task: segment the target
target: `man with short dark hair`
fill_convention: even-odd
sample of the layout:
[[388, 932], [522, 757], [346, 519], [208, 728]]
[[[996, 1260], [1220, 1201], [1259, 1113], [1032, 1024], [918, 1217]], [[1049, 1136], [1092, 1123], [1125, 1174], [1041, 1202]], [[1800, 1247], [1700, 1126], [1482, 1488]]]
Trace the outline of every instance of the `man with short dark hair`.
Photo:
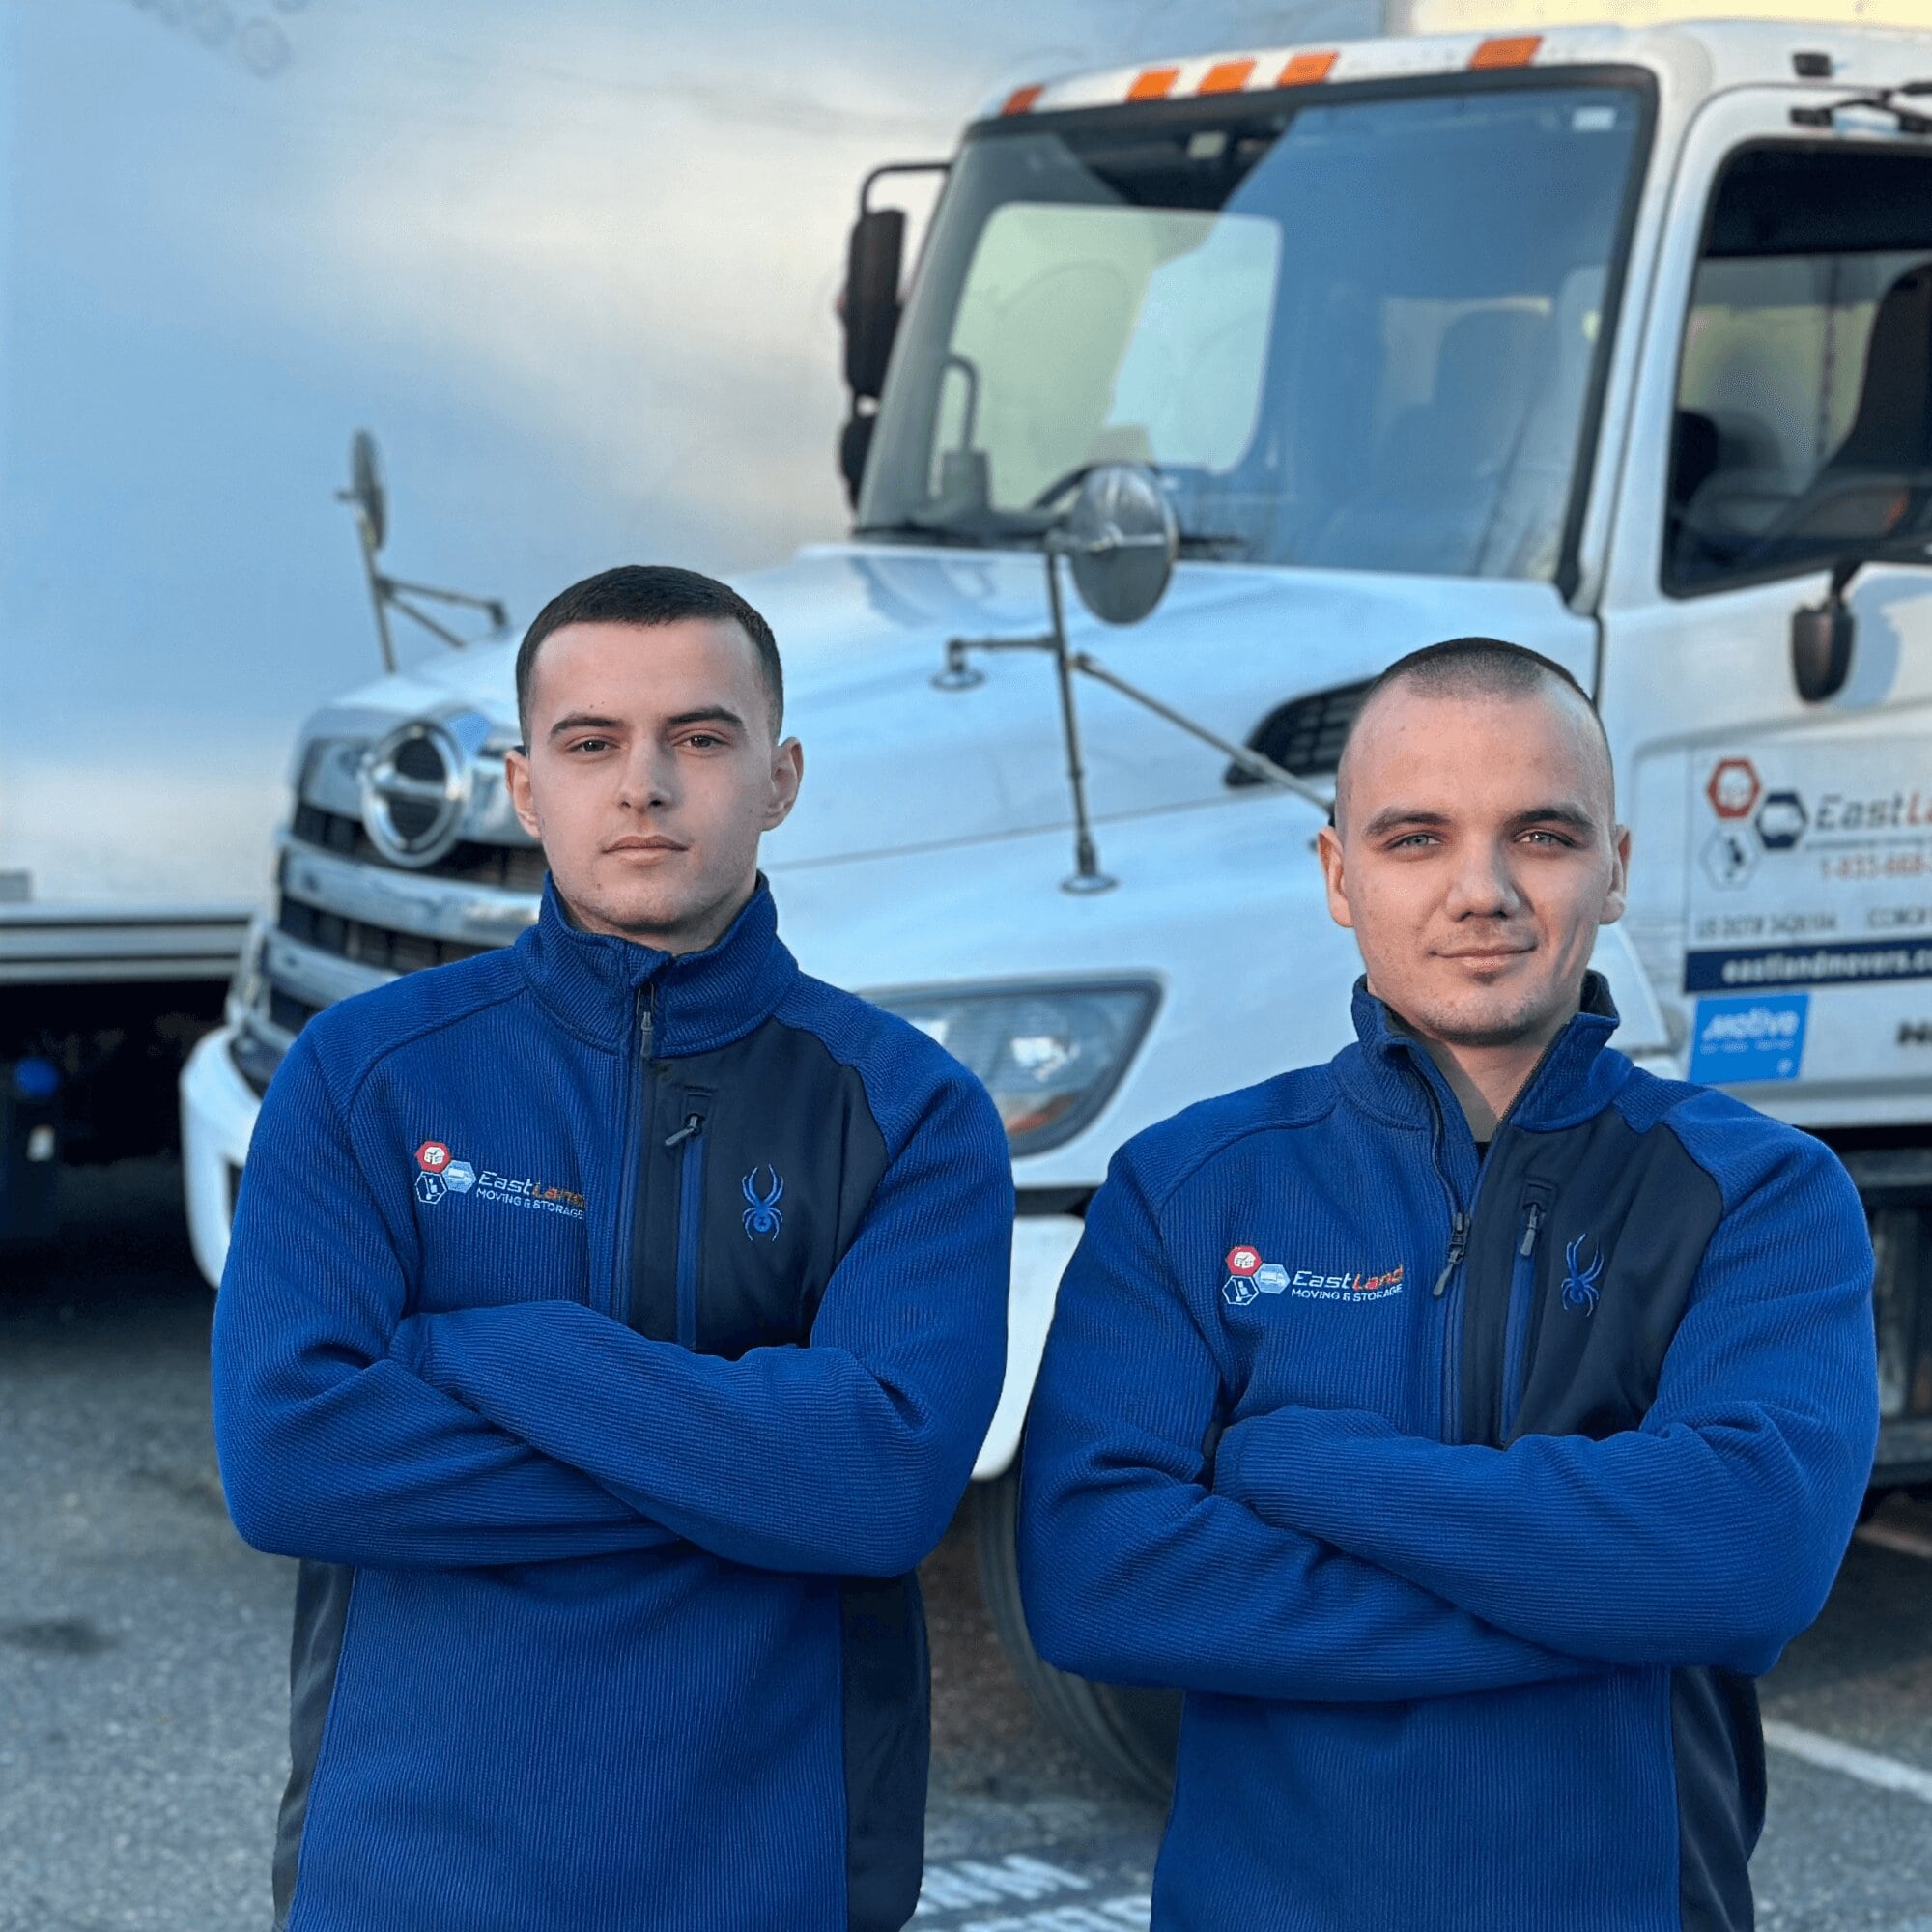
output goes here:
[[568, 589], [532, 623], [516, 665], [525, 745], [508, 756], [510, 796], [551, 867], [539, 922], [512, 948], [402, 979], [312, 1019], [274, 1077], [254, 1134], [214, 1323], [214, 1408], [223, 1480], [237, 1525], [258, 1547], [298, 1556], [290, 1777], [275, 1857], [276, 1921], [289, 1932], [888, 1932], [911, 1917], [920, 1888], [927, 1736], [927, 1661], [914, 1568], [939, 1540], [962, 1492], [1001, 1387], [1012, 1194], [1004, 1132], [986, 1093], [923, 1034], [796, 970], [756, 867], [758, 838], [789, 812], [803, 774], [798, 742], [781, 735], [782, 677], [765, 620], [726, 586], [685, 570], [623, 568]]
[[1369, 691], [1341, 758], [1334, 823], [1319, 839], [1331, 913], [1360, 943], [1354, 1043], [1333, 1061], [1193, 1108], [1126, 1144], [1094, 1202], [1061, 1293], [1029, 1424], [1020, 1541], [1025, 1604], [1041, 1653], [1084, 1675], [1187, 1690], [1174, 1804], [1154, 1883], [1155, 1932], [1417, 1927], [1435, 1932], [1744, 1932], [1752, 1919], [1747, 1862], [1763, 1816], [1763, 1758], [1752, 1680], [1819, 1611], [1869, 1475], [1878, 1429], [1871, 1251], [1856, 1191], [1824, 1147], [1721, 1094], [1647, 1075], [1606, 1044], [1617, 1017], [1589, 959], [1598, 926], [1621, 915], [1628, 857], [1601, 723], [1568, 673], [1529, 651], [1481, 639], [1452, 640], [1399, 661]]

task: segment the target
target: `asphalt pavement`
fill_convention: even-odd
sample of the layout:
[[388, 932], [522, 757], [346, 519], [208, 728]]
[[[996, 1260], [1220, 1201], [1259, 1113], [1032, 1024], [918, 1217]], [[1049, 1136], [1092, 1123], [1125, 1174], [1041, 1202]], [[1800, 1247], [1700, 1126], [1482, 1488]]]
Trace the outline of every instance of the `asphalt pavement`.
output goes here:
[[[225, 1520], [210, 1439], [206, 1355], [211, 1298], [189, 1261], [172, 1167], [156, 1162], [70, 1178], [64, 1254], [51, 1269], [0, 1268], [0, 1932], [268, 1932], [268, 1851], [286, 1761], [286, 1672], [293, 1565], [247, 1550]], [[1932, 1932], [1932, 1511], [1893, 1507], [1852, 1548], [1827, 1611], [1762, 1687], [1771, 1736], [1769, 1820], [1752, 1873], [1763, 1932]], [[1143, 1932], [1161, 1812], [1100, 1779], [1038, 1721], [1006, 1671], [978, 1595], [963, 1523], [925, 1569], [934, 1660], [934, 1772], [922, 1932]]]

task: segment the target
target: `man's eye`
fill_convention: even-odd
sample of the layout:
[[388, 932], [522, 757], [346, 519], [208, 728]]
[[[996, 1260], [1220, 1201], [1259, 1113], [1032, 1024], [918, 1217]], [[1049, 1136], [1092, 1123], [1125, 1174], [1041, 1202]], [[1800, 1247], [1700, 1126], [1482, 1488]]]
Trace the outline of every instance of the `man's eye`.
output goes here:
[[1561, 848], [1569, 847], [1573, 842], [1566, 837], [1550, 830], [1537, 829], [1524, 834], [1525, 838], [1532, 841], [1539, 841], [1550, 847]]
[[693, 733], [684, 742], [691, 748], [704, 750], [722, 745], [724, 740], [715, 734], [707, 733]]
[[1403, 836], [1394, 841], [1389, 850], [1420, 849], [1435, 842], [1435, 835], [1426, 833], [1414, 833]]
[[573, 753], [601, 751], [610, 749], [612, 741], [602, 738], [587, 738], [573, 743], [568, 749]]

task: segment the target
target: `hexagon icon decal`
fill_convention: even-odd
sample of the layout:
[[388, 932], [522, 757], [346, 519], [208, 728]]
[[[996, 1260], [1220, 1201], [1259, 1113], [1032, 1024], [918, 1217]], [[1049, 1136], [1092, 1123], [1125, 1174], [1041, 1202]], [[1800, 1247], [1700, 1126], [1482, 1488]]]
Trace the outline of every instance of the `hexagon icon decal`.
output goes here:
[[1768, 851], [1789, 850], [1798, 844], [1808, 825], [1808, 814], [1801, 797], [1795, 790], [1779, 790], [1767, 793], [1754, 820], [1758, 837]]
[[1700, 851], [1700, 862], [1713, 886], [1725, 890], [1739, 889], [1748, 882], [1759, 862], [1759, 847], [1747, 831], [1730, 826], [1719, 826], [1713, 831]]
[[1734, 820], [1748, 817], [1762, 791], [1760, 781], [1751, 760], [1742, 757], [1729, 757], [1719, 760], [1707, 781], [1706, 794], [1719, 819]]

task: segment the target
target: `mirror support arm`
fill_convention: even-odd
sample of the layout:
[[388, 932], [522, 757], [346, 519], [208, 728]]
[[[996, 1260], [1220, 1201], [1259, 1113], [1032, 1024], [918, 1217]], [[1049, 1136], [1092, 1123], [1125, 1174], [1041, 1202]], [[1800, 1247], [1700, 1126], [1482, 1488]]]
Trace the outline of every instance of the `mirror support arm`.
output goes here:
[[[387, 581], [377, 567], [377, 547], [368, 517], [358, 504], [355, 510], [355, 524], [379, 637], [379, 640], [384, 670], [393, 674], [398, 668], [388, 611]], [[352, 500], [349, 492], [338, 493], [339, 499]]]
[[1256, 751], [1228, 739], [1119, 675], [1089, 653], [1070, 649], [1066, 637], [1058, 548], [1048, 547], [1045, 557], [1051, 632], [1041, 636], [948, 639], [945, 668], [930, 680], [936, 689], [958, 693], [985, 683], [985, 673], [970, 665], [973, 652], [1039, 651], [1054, 657], [1074, 823], [1074, 870], [1061, 882], [1063, 891], [1083, 895], [1106, 892], [1119, 881], [1101, 869], [1088, 804], [1079, 734], [1074, 673], [1090, 676], [1221, 753], [1259, 781], [1296, 794], [1328, 815], [1333, 797]]

